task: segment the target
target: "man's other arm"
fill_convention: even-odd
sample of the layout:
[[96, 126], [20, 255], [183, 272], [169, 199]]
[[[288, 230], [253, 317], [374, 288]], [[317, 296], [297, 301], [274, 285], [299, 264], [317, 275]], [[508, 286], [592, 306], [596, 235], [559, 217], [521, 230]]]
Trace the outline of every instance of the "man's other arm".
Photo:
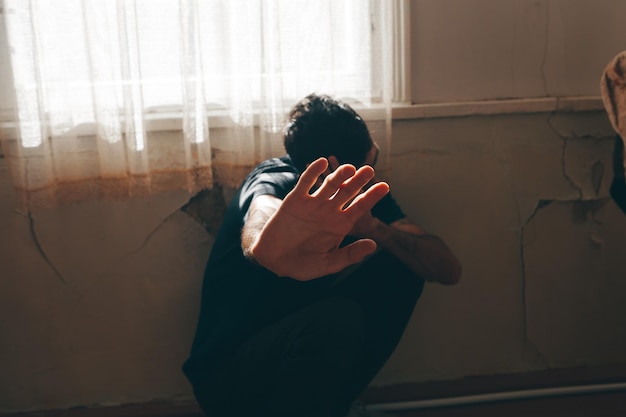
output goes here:
[[447, 285], [452, 285], [459, 282], [462, 272], [462, 267], [460, 262], [442, 239], [432, 234], [428, 234], [407, 218], [403, 218], [388, 225], [377, 219], [373, 219], [370, 232], [365, 235], [377, 243], [379, 249], [383, 249], [393, 254], [414, 272], [427, 281], [432, 281]]
[[[462, 267], [459, 261], [443, 240], [436, 236], [427, 233], [420, 227], [406, 217], [397, 220], [388, 225], [368, 212], [358, 219], [349, 234], [356, 237], [372, 239], [377, 243], [377, 247], [393, 254], [415, 273], [427, 281], [438, 282], [445, 285], [452, 285], [459, 282], [462, 272]], [[377, 179], [373, 178], [368, 187], [376, 183]]]

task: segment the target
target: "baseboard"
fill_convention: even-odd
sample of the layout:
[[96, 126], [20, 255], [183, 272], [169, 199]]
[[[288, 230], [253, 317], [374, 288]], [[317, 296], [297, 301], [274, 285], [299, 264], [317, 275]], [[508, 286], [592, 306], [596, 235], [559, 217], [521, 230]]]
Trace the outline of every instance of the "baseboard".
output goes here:
[[[411, 383], [369, 388], [361, 398], [366, 404], [378, 404], [475, 395], [532, 389], [626, 382], [626, 363], [614, 365], [547, 370], [518, 374], [496, 375], [468, 377], [456, 380]], [[197, 404], [165, 401], [101, 407], [82, 407], [60, 410], [48, 410], [9, 414], [0, 412], [0, 417], [204, 417]]]
[[369, 388], [362, 397], [363, 401], [369, 404], [375, 404], [467, 396], [533, 389], [564, 387], [584, 385], [603, 384], [626, 382], [626, 363], [602, 366], [553, 369], [524, 373], [466, 377], [461, 379], [415, 383], [411, 383]]
[[154, 401], [148, 403], [130, 404], [111, 406], [80, 407], [58, 410], [50, 410], [31, 412], [8, 414], [4, 414], [0, 413], [0, 417], [204, 417], [203, 413], [198, 405], [194, 403], [186, 403], [162, 401]]

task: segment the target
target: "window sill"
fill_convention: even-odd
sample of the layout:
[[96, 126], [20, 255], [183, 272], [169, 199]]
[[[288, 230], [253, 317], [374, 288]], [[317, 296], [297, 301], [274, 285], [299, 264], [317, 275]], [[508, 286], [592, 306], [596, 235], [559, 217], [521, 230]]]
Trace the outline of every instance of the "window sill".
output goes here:
[[[496, 115], [562, 112], [604, 111], [603, 101], [600, 96], [583, 96], [579, 97], [554, 97], [495, 100], [419, 104], [399, 103], [392, 106], [392, 120], [403, 120], [445, 118]], [[159, 112], [146, 115], [146, 131], [177, 131], [182, 129], [182, 118], [180, 112]], [[225, 111], [209, 111], [209, 126], [220, 128], [231, 126], [233, 122]], [[0, 114], [0, 139], [16, 139], [16, 125], [5, 115]], [[380, 118], [385, 112], [378, 112], [379, 108], [359, 109], [356, 105], [354, 109], [361, 114], [366, 121]], [[78, 136], [95, 134], [95, 128], [93, 124], [83, 124], [75, 127], [71, 133]], [[255, 124], [258, 124], [258, 117], [255, 116]]]
[[580, 97], [551, 97], [497, 100], [436, 103], [394, 106], [392, 116], [394, 120], [442, 118], [494, 115], [540, 113], [566, 112], [605, 111], [601, 96], [582, 96]]

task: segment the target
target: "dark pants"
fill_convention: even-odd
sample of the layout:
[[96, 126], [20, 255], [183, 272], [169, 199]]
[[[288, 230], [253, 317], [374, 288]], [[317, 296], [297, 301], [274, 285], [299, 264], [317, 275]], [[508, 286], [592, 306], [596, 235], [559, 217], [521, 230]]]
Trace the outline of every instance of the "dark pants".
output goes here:
[[258, 332], [248, 340], [221, 365], [218, 373], [208, 381], [195, 384], [194, 391], [199, 404], [209, 417], [338, 417], [347, 415], [351, 404], [363, 391], [389, 358], [399, 341], [423, 288], [423, 281], [390, 254], [382, 252], [370, 258], [350, 275], [326, 290], [320, 292], [303, 307]]

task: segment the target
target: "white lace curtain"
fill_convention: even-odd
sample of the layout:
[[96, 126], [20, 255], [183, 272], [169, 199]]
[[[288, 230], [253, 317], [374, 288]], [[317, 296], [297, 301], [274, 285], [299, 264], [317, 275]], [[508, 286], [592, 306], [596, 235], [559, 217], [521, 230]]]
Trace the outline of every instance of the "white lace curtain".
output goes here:
[[142, 196], [164, 189], [183, 188], [192, 192], [221, 182], [235, 187], [252, 165], [268, 157], [284, 154], [280, 135], [287, 111], [297, 100], [312, 92], [326, 93], [350, 101], [361, 112], [381, 146], [389, 145], [392, 77], [391, 1], [379, 0], [227, 0], [3, 0], [3, 15], [12, 73], [0, 75], [13, 78], [14, 96], [0, 97], [3, 107], [14, 109], [14, 132], [3, 138], [3, 148], [20, 206], [29, 208], [90, 199]]

